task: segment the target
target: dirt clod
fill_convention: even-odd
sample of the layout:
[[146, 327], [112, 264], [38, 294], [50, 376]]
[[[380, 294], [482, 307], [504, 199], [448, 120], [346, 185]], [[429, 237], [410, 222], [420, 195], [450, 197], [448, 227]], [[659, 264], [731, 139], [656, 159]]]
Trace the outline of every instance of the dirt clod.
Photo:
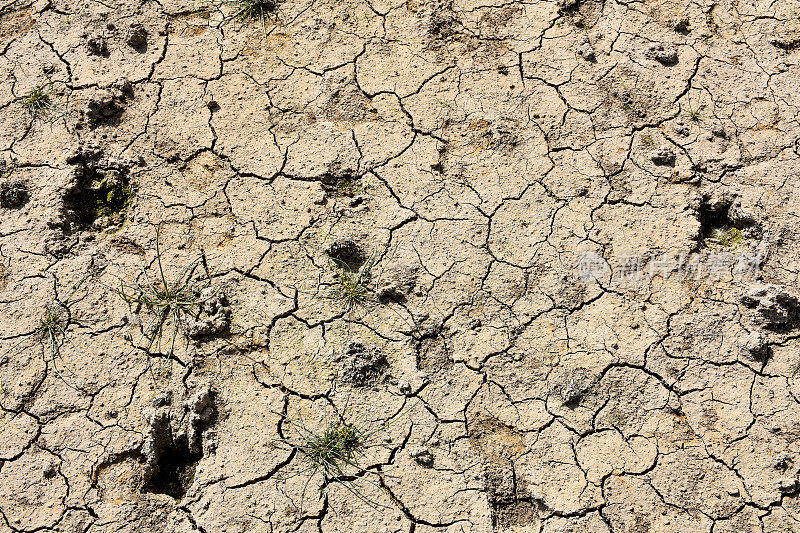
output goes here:
[[188, 336], [194, 338], [205, 337], [220, 334], [228, 331], [230, 324], [232, 311], [225, 293], [214, 293], [211, 288], [207, 288], [200, 296], [200, 303], [198, 315], [187, 317], [185, 325]]
[[647, 56], [666, 66], [672, 66], [678, 64], [678, 54], [676, 49], [673, 45], [666, 43], [656, 43], [649, 46], [647, 50]]
[[132, 193], [129, 176], [130, 163], [119, 159], [106, 157], [103, 150], [97, 146], [87, 146], [79, 149], [66, 160], [72, 167], [73, 180], [71, 187], [64, 200], [65, 205], [75, 216], [77, 229], [86, 229], [98, 222], [102, 227], [121, 223], [131, 200]]
[[341, 366], [339, 374], [341, 380], [356, 386], [361, 387], [374, 384], [381, 377], [388, 365], [384, 355], [377, 348], [369, 346], [357, 341], [352, 341], [344, 348], [341, 360]]
[[670, 147], [666, 146], [662, 146], [653, 152], [650, 157], [651, 160], [654, 164], [664, 166], [674, 166], [677, 159], [674, 150]]
[[741, 301], [745, 306], [754, 310], [756, 319], [767, 328], [782, 328], [790, 326], [796, 322], [800, 303], [796, 297], [788, 292], [785, 288], [775, 284], [767, 284], [753, 287], [741, 297]]

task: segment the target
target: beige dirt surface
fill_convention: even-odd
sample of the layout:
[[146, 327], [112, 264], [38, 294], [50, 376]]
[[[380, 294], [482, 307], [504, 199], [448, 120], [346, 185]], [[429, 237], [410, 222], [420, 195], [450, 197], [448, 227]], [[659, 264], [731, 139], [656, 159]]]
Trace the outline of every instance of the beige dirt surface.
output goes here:
[[800, 5], [797, 0], [276, 0], [0, 0], [0, 533], [68, 532], [247, 533], [567, 533], [800, 533]]

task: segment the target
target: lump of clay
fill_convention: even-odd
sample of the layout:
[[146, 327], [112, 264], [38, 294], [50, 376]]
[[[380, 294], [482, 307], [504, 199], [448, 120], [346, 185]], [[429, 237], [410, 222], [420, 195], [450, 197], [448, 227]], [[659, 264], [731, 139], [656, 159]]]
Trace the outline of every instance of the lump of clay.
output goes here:
[[385, 302], [403, 302], [416, 286], [416, 270], [412, 268], [402, 268], [398, 267], [389, 270], [383, 273], [377, 287], [377, 295], [379, 300]]
[[212, 288], [205, 288], [200, 296], [202, 301], [198, 315], [195, 317], [188, 317], [185, 324], [186, 330], [188, 336], [194, 338], [202, 337], [215, 334], [219, 334], [227, 331], [230, 325], [231, 310], [227, 297], [223, 294], [214, 294]]
[[354, 242], [350, 240], [337, 240], [326, 249], [325, 253], [335, 261], [345, 266], [352, 271], [356, 271], [363, 265], [366, 260], [366, 256], [359, 246]]
[[412, 458], [420, 465], [426, 468], [432, 468], [434, 463], [434, 457], [432, 453], [427, 449], [423, 449], [423, 450], [415, 452], [411, 454]]
[[24, 182], [16, 181], [11, 182], [5, 181], [0, 184], [0, 206], [7, 209], [18, 209], [25, 205], [29, 199], [29, 193], [27, 185]]
[[171, 419], [169, 411], [163, 408], [157, 409], [152, 409], [148, 408], [142, 413], [144, 418], [148, 425], [147, 435], [141, 449], [141, 453], [145, 459], [145, 465], [143, 469], [143, 475], [145, 482], [154, 477], [158, 469], [158, 461], [163, 450], [168, 446], [172, 439], [171, 428]]
[[595, 377], [587, 370], [583, 368], [576, 368], [564, 373], [559, 382], [553, 389], [562, 399], [563, 405], [570, 406], [577, 405], [587, 395], [594, 385], [596, 381]]
[[126, 43], [134, 49], [140, 49], [146, 47], [148, 32], [142, 24], [137, 23], [132, 25], [129, 29], [126, 36]]
[[513, 124], [498, 122], [493, 124], [486, 130], [482, 136], [486, 145], [490, 148], [495, 150], [504, 149], [512, 149], [520, 143], [520, 138]]
[[185, 406], [189, 414], [188, 419], [187, 434], [190, 453], [197, 454], [202, 453], [202, 434], [203, 428], [213, 421], [216, 411], [213, 402], [213, 392], [209, 383], [199, 387], [191, 397], [186, 401]]
[[790, 326], [796, 317], [800, 303], [796, 297], [790, 294], [783, 288], [774, 284], [768, 284], [754, 287], [741, 297], [741, 302], [747, 307], [755, 310], [757, 321], [766, 327], [775, 329]]
[[133, 88], [131, 82], [125, 78], [103, 89], [97, 89], [90, 97], [82, 113], [85, 121], [91, 126], [96, 126], [101, 122], [116, 116], [123, 111], [125, 102], [133, 96]]
[[689, 18], [685, 16], [677, 19], [673, 22], [673, 29], [675, 32], [685, 34], [689, 32], [690, 23]]
[[95, 145], [83, 145], [67, 158], [67, 163], [73, 166], [72, 171], [73, 175], [70, 186], [65, 197], [65, 207], [75, 215], [77, 230], [95, 226], [97, 230], [110, 225], [116, 225], [122, 222], [131, 198], [131, 191], [129, 175], [130, 161], [105, 156], [102, 148]]
[[676, 156], [674, 151], [670, 147], [666, 146], [662, 146], [651, 154], [650, 158], [653, 163], [657, 165], [664, 166], [674, 166], [676, 161]]
[[93, 37], [88, 39], [86, 44], [89, 54], [103, 57], [107, 57], [109, 54], [108, 46], [106, 40], [102, 37]]
[[670, 66], [676, 64], [678, 61], [678, 56], [677, 51], [673, 45], [666, 43], [656, 43], [649, 46], [647, 52], [647, 56], [655, 60], [664, 65]]
[[577, 54], [585, 60], [591, 62], [595, 60], [596, 58], [595, 52], [588, 38], [586, 38], [579, 45], [577, 49]]
[[581, 0], [558, 0], [559, 12], [563, 13], [576, 10], [581, 4]]
[[435, 10], [430, 17], [430, 22], [428, 28], [428, 33], [435, 38], [445, 40], [453, 37], [457, 35], [459, 22], [452, 14], [442, 10]]
[[362, 387], [372, 384], [379, 378], [387, 365], [387, 361], [382, 353], [374, 347], [369, 347], [362, 343], [357, 341], [351, 341], [345, 348], [342, 359], [343, 365], [339, 375], [342, 380], [353, 385]]
[[515, 499], [516, 495], [515, 476], [513, 466], [509, 464], [490, 464], [486, 465], [484, 473], [486, 486], [490, 502], [495, 509], [512, 503]]
[[759, 331], [753, 331], [739, 341], [739, 344], [742, 350], [743, 355], [756, 361], [764, 361], [769, 358], [770, 352], [770, 348], [766, 341], [764, 334]]
[[107, 90], [102, 89], [95, 92], [89, 99], [83, 112], [86, 119], [90, 124], [95, 124], [104, 119], [114, 116], [122, 110], [121, 106], [113, 93]]

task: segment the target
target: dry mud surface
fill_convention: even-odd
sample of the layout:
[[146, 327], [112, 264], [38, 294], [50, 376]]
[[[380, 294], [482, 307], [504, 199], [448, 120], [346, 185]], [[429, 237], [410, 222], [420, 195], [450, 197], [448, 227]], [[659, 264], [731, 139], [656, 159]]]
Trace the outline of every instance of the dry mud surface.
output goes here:
[[800, 187], [800, 5], [797, 1], [547, 0], [284, 0], [249, 18], [239, 3], [207, 0], [2, 1], [0, 20], [0, 532], [775, 532], [800, 531], [800, 305], [798, 301]]

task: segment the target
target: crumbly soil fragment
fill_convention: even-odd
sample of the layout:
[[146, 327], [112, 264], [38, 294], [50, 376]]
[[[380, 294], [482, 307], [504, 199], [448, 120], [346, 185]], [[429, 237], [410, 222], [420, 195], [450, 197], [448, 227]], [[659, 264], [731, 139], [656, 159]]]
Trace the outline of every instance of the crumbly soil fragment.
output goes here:
[[[0, 455], [0, 532], [540, 533], [570, 532], [800, 532], [800, 119], [800, 10], [794, 1], [408, 0], [112, 0], [0, 2]], [[313, 450], [328, 469], [314, 471], [300, 446], [334, 428]], [[69, 302], [46, 321], [52, 302]]]

